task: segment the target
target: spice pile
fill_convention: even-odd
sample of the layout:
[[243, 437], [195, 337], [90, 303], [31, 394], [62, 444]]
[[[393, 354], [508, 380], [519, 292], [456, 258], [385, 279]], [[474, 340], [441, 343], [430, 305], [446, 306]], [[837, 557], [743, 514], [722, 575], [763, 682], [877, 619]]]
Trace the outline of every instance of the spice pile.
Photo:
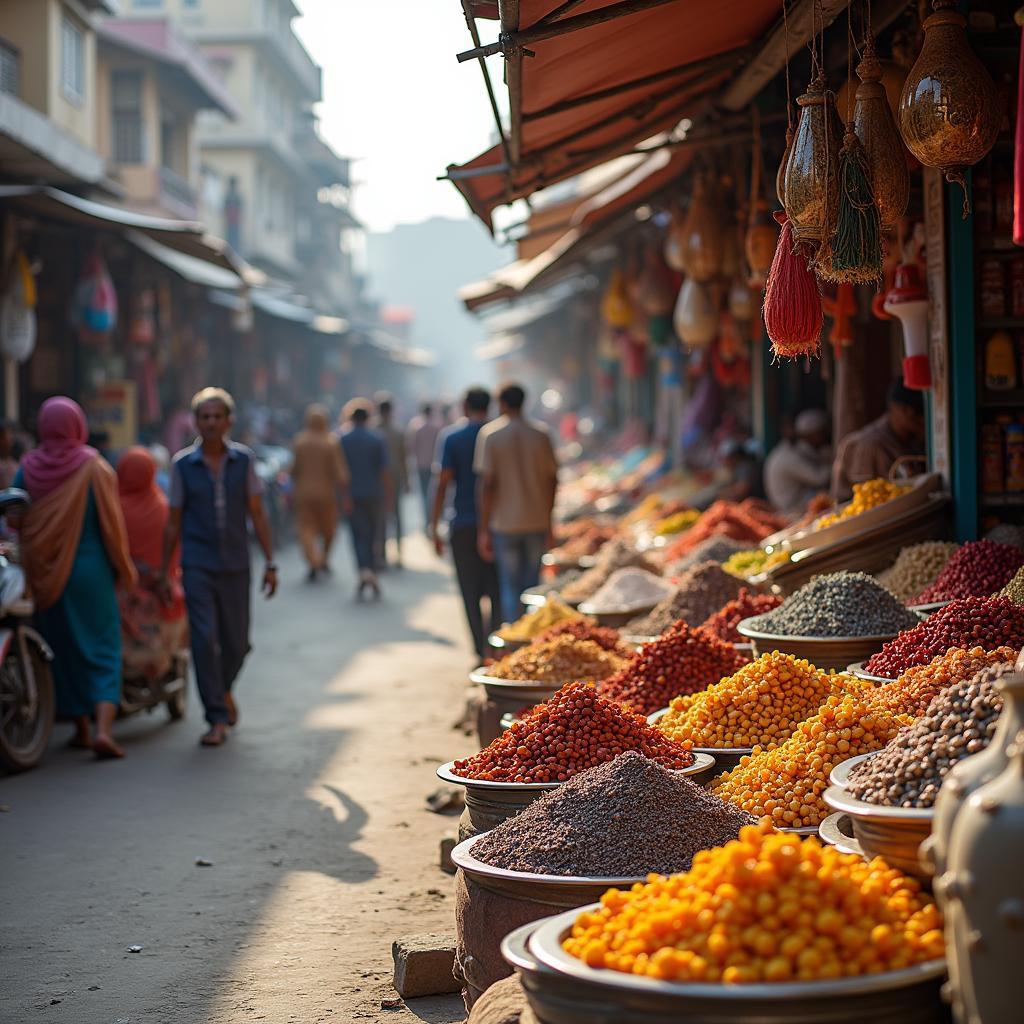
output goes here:
[[939, 911], [917, 882], [877, 859], [868, 862], [819, 843], [773, 832], [767, 823], [742, 828], [739, 839], [696, 855], [691, 871], [624, 890], [608, 890], [597, 909], [581, 912], [562, 948], [588, 965], [675, 982], [720, 982], [728, 985], [761, 982], [811, 981], [892, 971], [944, 956], [943, 922]]
[[894, 564], [878, 575], [878, 581], [904, 603], [909, 603], [922, 591], [934, 582], [958, 547], [954, 542], [926, 541], [901, 549]]
[[680, 559], [672, 561], [667, 570], [668, 575], [677, 577], [697, 565], [710, 561], [721, 564], [737, 551], [745, 549], [745, 545], [738, 541], [725, 537], [713, 537], [698, 545], [691, 551]]
[[769, 652], [708, 688], [691, 696], [680, 696], [671, 701], [669, 712], [657, 722], [657, 728], [673, 740], [700, 748], [742, 748], [782, 743], [792, 734], [800, 722], [815, 714], [844, 677], [833, 677], [813, 666], [810, 662], [777, 652]]
[[565, 535], [561, 542], [549, 552], [556, 562], [573, 562], [582, 557], [594, 554], [616, 534], [614, 527], [597, 523], [592, 520], [582, 520], [571, 525], [563, 531]]
[[658, 521], [655, 525], [653, 531], [658, 536], [667, 536], [676, 534], [690, 528], [700, 517], [701, 513], [697, 510], [692, 508], [679, 511], [666, 516]]
[[619, 537], [605, 545], [597, 556], [597, 560], [594, 566], [560, 589], [562, 598], [566, 601], [576, 603], [584, 601], [595, 595], [613, 573], [620, 569], [635, 566], [656, 574], [659, 570], [656, 562], [649, 556], [636, 550], [628, 539]]
[[829, 774], [836, 765], [849, 758], [882, 748], [906, 722], [872, 705], [869, 693], [832, 695], [814, 716], [796, 726], [795, 732], [779, 746], [765, 750], [755, 749], [751, 756], [743, 758], [736, 768], [713, 781], [712, 788], [719, 796], [756, 815], [770, 817], [777, 827], [792, 828], [815, 826], [831, 813], [821, 796], [829, 785]]
[[681, 769], [692, 766], [695, 759], [690, 751], [667, 738], [648, 724], [645, 719], [618, 703], [599, 696], [591, 686], [571, 682], [563, 687], [548, 701], [537, 705], [488, 746], [472, 757], [454, 762], [452, 772], [462, 777], [476, 780], [522, 783], [562, 782], [589, 768], [605, 763], [627, 750], [635, 750], [669, 768]]
[[680, 619], [693, 624], [700, 623], [737, 595], [740, 589], [738, 581], [715, 562], [706, 561], [686, 571], [677, 579], [675, 589], [650, 612], [629, 622], [625, 628], [625, 632], [641, 636], [657, 636]]
[[952, 601], [912, 629], [899, 634], [865, 663], [865, 669], [872, 674], [894, 679], [911, 667], [925, 664], [954, 647], [971, 648], [979, 646], [988, 651], [1005, 645], [1018, 649], [1024, 645], [1024, 612], [1004, 596], [988, 598], [971, 597]]
[[756, 617], [748, 623], [749, 627], [763, 633], [779, 636], [824, 638], [893, 635], [901, 630], [913, 628], [920, 620], [872, 577], [864, 573], [842, 571], [815, 577], [784, 601], [777, 609]]
[[699, 628], [724, 641], [736, 643], [746, 640], [739, 633], [736, 627], [741, 620], [768, 612], [780, 605], [783, 599], [776, 594], [756, 594], [743, 587], [736, 598], [726, 604], [718, 611], [708, 617]]
[[915, 718], [922, 714], [933, 699], [945, 688], [971, 678], [980, 671], [991, 666], [1015, 662], [1017, 651], [1008, 647], [1001, 647], [989, 652], [976, 647], [969, 650], [955, 647], [927, 664], [908, 669], [897, 679], [882, 685], [872, 691], [871, 700], [876, 705], [897, 714], [906, 714]]
[[564, 621], [583, 619], [582, 615], [556, 597], [553, 597], [535, 611], [527, 612], [513, 623], [505, 625], [496, 632], [498, 636], [509, 642], [530, 642], [556, 624]]
[[596, 613], [609, 613], [629, 611], [641, 608], [650, 608], [671, 594], [673, 590], [672, 584], [655, 574], [640, 568], [631, 567], [616, 570], [586, 603], [587, 610]]
[[998, 592], [1009, 582], [1024, 563], [1024, 551], [1016, 547], [985, 540], [966, 543], [953, 554], [935, 581], [919, 593], [912, 603], [921, 604], [967, 597], [987, 597]]
[[891, 483], [883, 478], [875, 478], [862, 483], [854, 484], [852, 489], [853, 493], [852, 499], [841, 511], [823, 516], [815, 522], [816, 529], [822, 529], [875, 508], [911, 490], [910, 486]]
[[730, 556], [723, 564], [723, 570], [741, 579], [745, 579], [767, 571], [790, 560], [790, 552], [780, 549], [776, 550], [770, 553], [760, 548], [739, 551]]
[[1014, 576], [1003, 588], [1000, 592], [1000, 596], [1006, 597], [1019, 607], [1024, 605], [1024, 567], [1018, 570]]
[[711, 794], [693, 782], [634, 751], [626, 751], [607, 764], [586, 770], [525, 808], [518, 816], [506, 820], [473, 845], [472, 855], [480, 861], [507, 870], [562, 876], [645, 877], [650, 873], [668, 874], [690, 869], [695, 853], [735, 839], [743, 826], [755, 823], [756, 819]]
[[669, 562], [681, 558], [710, 537], [728, 537], [741, 542], [745, 548], [754, 545], [785, 526], [785, 520], [772, 511], [765, 503], [752, 499], [746, 499], [739, 503], [723, 500], [717, 501], [706, 510], [695, 524], [666, 549], [666, 557]]
[[576, 619], [565, 620], [551, 627], [537, 637], [536, 642], [541, 643], [562, 636], [571, 636], [578, 640], [592, 641], [605, 650], [626, 658], [633, 656], [633, 649], [621, 641], [617, 630], [595, 625], [592, 620], [586, 617], [581, 617]]
[[854, 767], [850, 772], [847, 788], [853, 796], [868, 803], [897, 807], [932, 807], [944, 777], [961, 759], [985, 749], [993, 737], [1002, 707], [1002, 698], [993, 683], [999, 676], [1013, 671], [1013, 665], [1003, 664], [988, 668], [940, 692], [914, 724], [904, 729], [879, 753]]
[[526, 681], [551, 684], [559, 684], [572, 681], [595, 682], [615, 674], [626, 664], [625, 659], [588, 640], [580, 640], [570, 635], [562, 635], [553, 639], [535, 643], [520, 649], [489, 665], [486, 672], [495, 679]]
[[627, 705], [635, 711], [647, 715], [667, 706], [671, 700], [681, 694], [691, 694], [704, 689], [734, 672], [747, 662], [747, 658], [732, 646], [707, 634], [692, 630], [680, 620], [656, 640], [643, 644], [631, 660], [616, 674], [605, 679], [599, 687], [599, 692], [604, 696]]

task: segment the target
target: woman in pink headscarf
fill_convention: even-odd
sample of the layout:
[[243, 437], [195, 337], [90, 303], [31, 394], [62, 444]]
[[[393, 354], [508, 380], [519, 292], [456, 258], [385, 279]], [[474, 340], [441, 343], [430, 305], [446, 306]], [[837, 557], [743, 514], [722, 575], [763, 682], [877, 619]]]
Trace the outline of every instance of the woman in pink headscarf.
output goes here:
[[[90, 748], [101, 758], [124, 756], [111, 733], [120, 698], [121, 670], [121, 630], [115, 585], [132, 586], [137, 578], [130, 554], [114, 471], [87, 442], [87, 424], [81, 408], [68, 397], [47, 399], [38, 417], [39, 445], [26, 455], [13, 484], [27, 490], [33, 502], [21, 523], [22, 560], [37, 608], [39, 628], [54, 652], [53, 672], [56, 686], [58, 715], [72, 717], [76, 730], [71, 745]], [[95, 734], [91, 732], [90, 719], [95, 717]]]

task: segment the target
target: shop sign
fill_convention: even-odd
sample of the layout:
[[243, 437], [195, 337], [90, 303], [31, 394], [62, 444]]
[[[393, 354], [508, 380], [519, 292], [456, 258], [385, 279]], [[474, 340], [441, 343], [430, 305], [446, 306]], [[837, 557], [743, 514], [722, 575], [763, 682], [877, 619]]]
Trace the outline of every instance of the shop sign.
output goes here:
[[106, 433], [109, 438], [109, 448], [116, 450], [127, 448], [137, 442], [137, 382], [130, 380], [112, 380], [98, 387], [87, 402], [88, 417], [92, 429], [98, 433]]

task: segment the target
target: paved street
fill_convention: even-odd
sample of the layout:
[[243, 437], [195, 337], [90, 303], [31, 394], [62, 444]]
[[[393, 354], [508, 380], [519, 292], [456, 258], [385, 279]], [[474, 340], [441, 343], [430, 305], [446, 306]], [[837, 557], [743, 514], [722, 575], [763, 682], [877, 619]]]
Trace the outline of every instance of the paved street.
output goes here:
[[193, 692], [187, 721], [171, 726], [163, 712], [121, 723], [117, 734], [129, 752], [126, 761], [101, 763], [62, 747], [69, 727], [58, 725], [53, 747], [38, 770], [0, 783], [0, 1020], [5, 1024], [222, 1024], [378, 1020], [462, 1021], [459, 997], [420, 1000], [409, 1009], [382, 1011], [380, 1000], [390, 998], [391, 939], [399, 934], [453, 928], [452, 882], [436, 868], [438, 839], [456, 823], [425, 811], [424, 797], [435, 788], [434, 765], [469, 750], [470, 743], [450, 728], [461, 711], [469, 652], [458, 597], [449, 575], [420, 538], [409, 545], [411, 568], [384, 578], [385, 599], [379, 607], [354, 605], [347, 547], [334, 555], [340, 573], [330, 582], [307, 586], [294, 549], [282, 557], [282, 591], [271, 603], [257, 600], [253, 653], [238, 688], [241, 722], [225, 749], [200, 749], [201, 713]]

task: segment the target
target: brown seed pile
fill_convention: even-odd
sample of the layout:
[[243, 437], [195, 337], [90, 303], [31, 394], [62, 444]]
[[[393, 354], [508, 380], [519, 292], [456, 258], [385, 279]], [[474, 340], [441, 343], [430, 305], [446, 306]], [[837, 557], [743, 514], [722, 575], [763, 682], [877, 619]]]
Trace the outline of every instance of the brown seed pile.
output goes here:
[[954, 765], [964, 758], [985, 749], [992, 738], [1002, 706], [1002, 698], [992, 682], [1000, 676], [1013, 670], [1013, 665], [1001, 664], [984, 669], [973, 677], [945, 689], [934, 698], [921, 717], [910, 726], [901, 730], [879, 753], [854, 767], [849, 774], [848, 788], [852, 795], [868, 803], [896, 807], [932, 807], [943, 780]]
[[1000, 596], [1008, 597], [1015, 605], [1020, 606], [1024, 605], [1024, 566], [1022, 566], [1013, 577], [1000, 592]]
[[472, 855], [488, 864], [509, 870], [564, 876], [643, 877], [649, 873], [668, 874], [688, 870], [696, 853], [736, 839], [742, 826], [755, 823], [757, 819], [714, 796], [692, 782], [635, 751], [627, 751], [604, 765], [587, 770], [528, 806], [517, 816], [505, 821], [473, 845]]
[[617, 570], [629, 567], [641, 568], [658, 575], [660, 569], [655, 560], [645, 553], [638, 552], [627, 538], [617, 538], [604, 546], [598, 556], [595, 565], [568, 584], [561, 591], [562, 598], [569, 602], [579, 602], [586, 601], [595, 594]]
[[618, 631], [608, 627], [601, 627], [594, 624], [592, 619], [585, 617], [571, 620], [565, 620], [550, 627], [537, 637], [537, 642], [544, 642], [566, 635], [574, 637], [578, 640], [587, 640], [595, 643], [605, 650], [615, 653], [622, 657], [632, 657], [634, 650], [621, 640]]
[[903, 602], [907, 603], [936, 580], [950, 558], [958, 548], [956, 543], [937, 541], [926, 541], [901, 549], [894, 564], [878, 575], [878, 581]]
[[550, 640], [534, 643], [510, 654], [488, 666], [488, 674], [498, 679], [529, 681], [557, 684], [573, 681], [595, 682], [613, 675], [627, 663], [623, 658], [588, 640], [579, 640], [571, 635], [562, 635]]
[[623, 632], [644, 636], [655, 636], [662, 633], [677, 621], [684, 620], [688, 623], [701, 623], [737, 596], [741, 588], [741, 582], [712, 561], [705, 561], [685, 571], [676, 582], [676, 589], [649, 613], [628, 623]]
[[744, 619], [762, 614], [777, 608], [782, 602], [782, 597], [772, 594], [755, 594], [742, 587], [735, 600], [729, 602], [705, 620], [699, 628], [703, 632], [709, 633], [724, 641], [738, 643], [746, 640], [738, 632], [737, 625]]

